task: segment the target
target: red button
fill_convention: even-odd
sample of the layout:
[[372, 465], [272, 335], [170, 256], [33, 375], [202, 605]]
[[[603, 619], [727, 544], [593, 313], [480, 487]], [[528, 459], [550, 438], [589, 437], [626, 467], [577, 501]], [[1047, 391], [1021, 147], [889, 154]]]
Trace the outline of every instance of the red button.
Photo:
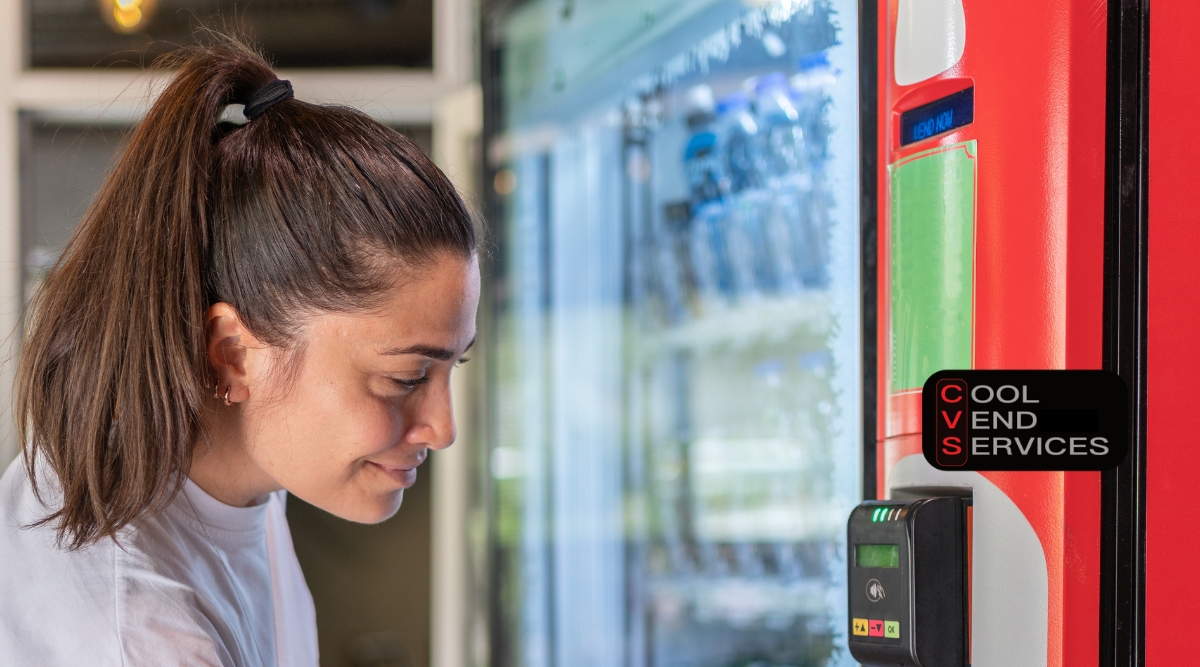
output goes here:
[[884, 621], [880, 620], [870, 619], [869, 622], [868, 635], [874, 637], [884, 637]]

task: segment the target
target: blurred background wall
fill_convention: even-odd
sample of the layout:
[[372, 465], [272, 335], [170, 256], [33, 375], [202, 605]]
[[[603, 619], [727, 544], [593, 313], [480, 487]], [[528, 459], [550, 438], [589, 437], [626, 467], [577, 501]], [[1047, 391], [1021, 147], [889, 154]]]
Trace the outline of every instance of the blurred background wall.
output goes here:
[[[292, 81], [299, 99], [354, 105], [409, 136], [435, 159], [470, 201], [474, 201], [476, 153], [481, 117], [476, 71], [478, 11], [471, 0], [66, 0], [3, 0], [0, 4], [0, 335], [0, 465], [6, 467], [19, 451], [11, 416], [11, 387], [26, 302], [63, 247], [121, 149], [125, 134], [141, 117], [166, 79], [145, 70], [156, 56], [195, 39], [198, 25], [243, 34], [263, 48], [283, 77]], [[472, 462], [478, 449], [471, 401], [479, 381], [470, 364], [456, 371], [455, 387], [460, 426], [459, 445], [431, 457], [396, 517], [375, 527], [350, 524], [293, 498], [288, 507], [297, 551], [317, 604], [322, 667], [415, 667], [471, 664], [470, 636], [484, 636], [482, 611], [472, 612], [467, 602], [478, 579], [468, 571], [472, 560], [466, 526], [473, 520], [483, 535], [481, 518], [470, 518]]]

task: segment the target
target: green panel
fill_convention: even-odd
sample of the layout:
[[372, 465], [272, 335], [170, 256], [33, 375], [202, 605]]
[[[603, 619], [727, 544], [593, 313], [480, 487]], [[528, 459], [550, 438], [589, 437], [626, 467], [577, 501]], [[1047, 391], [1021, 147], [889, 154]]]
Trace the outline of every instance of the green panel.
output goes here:
[[971, 364], [973, 251], [976, 141], [972, 141], [919, 153], [889, 167], [892, 203], [890, 272], [891, 290], [891, 392], [921, 388], [930, 374], [943, 369], [969, 368]]
[[861, 544], [856, 546], [855, 563], [856, 567], [873, 568], [899, 568], [899, 553], [897, 544]]

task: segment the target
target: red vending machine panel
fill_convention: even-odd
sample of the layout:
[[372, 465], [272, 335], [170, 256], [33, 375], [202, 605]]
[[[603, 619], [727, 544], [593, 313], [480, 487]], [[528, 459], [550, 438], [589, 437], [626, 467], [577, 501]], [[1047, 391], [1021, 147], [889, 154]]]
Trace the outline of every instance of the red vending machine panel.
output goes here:
[[1098, 1], [992, 2], [985, 0], [883, 0], [879, 8], [879, 168], [878, 493], [881, 498], [907, 498], [931, 493], [961, 495], [973, 499], [971, 662], [1054, 666], [1098, 663], [1100, 473], [935, 471], [921, 456], [920, 389], [931, 373], [944, 369], [1032, 369], [1101, 368], [1103, 294], [1106, 4]]

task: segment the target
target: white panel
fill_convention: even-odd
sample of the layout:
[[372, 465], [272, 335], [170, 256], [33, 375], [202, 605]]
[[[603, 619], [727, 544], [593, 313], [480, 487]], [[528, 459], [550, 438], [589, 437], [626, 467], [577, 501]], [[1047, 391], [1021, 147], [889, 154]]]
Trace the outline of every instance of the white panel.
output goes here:
[[962, 57], [965, 47], [966, 29], [962, 0], [900, 0], [895, 41], [894, 68], [895, 79], [898, 85], [910, 85], [938, 75], [954, 66]]
[[954, 487], [971, 488], [973, 496], [973, 541], [971, 666], [976, 667], [1044, 667], [1047, 663], [1048, 629], [1048, 575], [1045, 554], [1037, 534], [1022, 512], [1004, 492], [977, 472], [936, 471], [920, 454], [902, 458], [891, 471], [886, 484], [891, 493], [911, 487]]
[[20, 340], [16, 330], [20, 322], [21, 301], [20, 290], [20, 252], [18, 194], [18, 174], [19, 156], [17, 110], [13, 94], [13, 83], [19, 76], [23, 57], [24, 23], [21, 19], [24, 2], [0, 2], [0, 468], [6, 468], [19, 449], [11, 413], [12, 394], [11, 389], [15, 373], [16, 351], [13, 347]]
[[[438, 463], [432, 468], [431, 651], [431, 667], [467, 667], [478, 662], [471, 653], [474, 626], [484, 620], [473, 600], [471, 550], [481, 548], [470, 536], [472, 505], [472, 463], [487, 445], [478, 418], [479, 408], [475, 403], [483, 373], [480, 361], [455, 370], [450, 381], [458, 433], [457, 445], [435, 454]], [[478, 85], [468, 85], [442, 99], [437, 106], [433, 131], [433, 158], [467, 200], [476, 201], [472, 146], [482, 128], [481, 92]]]

